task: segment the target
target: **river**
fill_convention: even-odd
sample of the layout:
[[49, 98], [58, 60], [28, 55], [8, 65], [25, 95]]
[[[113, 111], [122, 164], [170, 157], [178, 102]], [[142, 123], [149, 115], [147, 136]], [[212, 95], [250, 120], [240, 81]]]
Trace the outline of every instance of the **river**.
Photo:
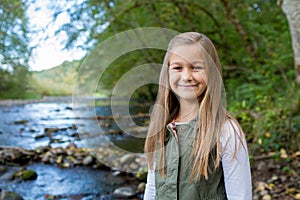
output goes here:
[[[70, 144], [74, 144], [78, 147], [91, 148], [96, 148], [98, 145], [103, 146], [108, 142], [132, 152], [142, 152], [144, 138], [121, 134], [105, 134], [108, 133], [117, 132], [125, 126], [130, 127], [138, 126], [144, 123], [146, 119], [145, 117], [140, 117], [133, 122], [137, 123], [132, 125], [132, 121], [126, 121], [127, 117], [120, 121], [111, 120], [112, 112], [111, 107], [100, 102], [99, 106], [81, 109], [75, 108], [70, 99], [66, 99], [63, 101], [49, 101], [20, 104], [4, 105], [0, 106], [0, 146], [5, 147], [21, 147], [27, 149], [35, 149], [42, 146], [60, 147], [64, 148]], [[83, 166], [70, 168], [60, 168], [56, 166], [40, 163], [32, 163], [25, 167], [36, 171], [38, 175], [37, 179], [32, 181], [18, 182], [3, 180], [0, 184], [0, 189], [13, 191], [19, 194], [26, 200], [45, 199], [48, 195], [61, 196], [57, 199], [113, 199], [111, 194], [114, 189], [118, 187], [137, 184], [134, 180], [128, 181], [127, 177], [114, 175], [111, 170], [101, 170]], [[130, 106], [130, 114], [146, 113], [149, 107], [141, 106]], [[119, 104], [117, 114], [121, 116], [126, 113], [128, 108]], [[46, 134], [49, 129], [53, 130], [50, 137]], [[90, 114], [93, 113], [98, 116], [102, 116], [100, 120]], [[13, 170], [14, 166], [9, 169]]]

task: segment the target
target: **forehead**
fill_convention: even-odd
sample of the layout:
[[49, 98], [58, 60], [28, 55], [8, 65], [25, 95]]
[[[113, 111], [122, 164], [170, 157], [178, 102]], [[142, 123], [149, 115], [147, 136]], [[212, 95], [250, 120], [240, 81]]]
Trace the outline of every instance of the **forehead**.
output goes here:
[[200, 47], [196, 45], [182, 45], [176, 47], [170, 51], [169, 63], [172, 64], [172, 62], [185, 62], [192, 63], [200, 61], [204, 62]]

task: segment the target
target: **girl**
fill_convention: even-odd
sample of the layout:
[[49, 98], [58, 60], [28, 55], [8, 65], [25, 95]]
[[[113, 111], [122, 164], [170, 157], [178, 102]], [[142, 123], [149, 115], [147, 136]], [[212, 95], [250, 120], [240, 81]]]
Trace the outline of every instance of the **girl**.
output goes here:
[[151, 119], [145, 145], [145, 150], [149, 163], [147, 182], [144, 199], [195, 200], [193, 199], [218, 200], [228, 199], [245, 200], [252, 199], [251, 176], [246, 142], [243, 133], [239, 124], [226, 110], [223, 104], [224, 98], [222, 91], [221, 65], [215, 47], [208, 37], [200, 33], [192, 32], [178, 34], [170, 41], [161, 72], [157, 99], [151, 115]]

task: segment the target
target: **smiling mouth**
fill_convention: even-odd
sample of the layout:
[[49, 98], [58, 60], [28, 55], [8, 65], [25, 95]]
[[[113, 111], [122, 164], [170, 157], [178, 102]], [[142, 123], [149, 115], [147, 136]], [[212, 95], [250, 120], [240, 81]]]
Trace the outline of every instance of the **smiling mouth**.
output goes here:
[[197, 87], [199, 85], [178, 85], [181, 87], [189, 88], [193, 87]]

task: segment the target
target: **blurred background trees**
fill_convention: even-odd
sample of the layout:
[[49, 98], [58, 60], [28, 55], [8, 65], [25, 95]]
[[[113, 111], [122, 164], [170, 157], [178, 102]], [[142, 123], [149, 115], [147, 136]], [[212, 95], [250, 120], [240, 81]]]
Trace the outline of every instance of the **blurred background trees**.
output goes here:
[[[81, 48], [89, 52], [96, 46], [106, 39], [115, 34], [129, 29], [143, 27], [163, 27], [176, 30], [180, 32], [189, 31], [197, 31], [208, 35], [216, 45], [223, 65], [223, 74], [227, 98], [227, 107], [241, 123], [254, 152], [285, 149], [294, 149], [299, 148], [299, 140], [300, 120], [298, 103], [299, 99], [299, 86], [296, 82], [293, 51], [289, 25], [285, 14], [275, 0], [252, 0], [248, 1], [208, 0], [123, 0], [87, 0], [77, 1], [73, 0], [73, 7], [67, 6], [69, 1], [62, 1], [58, 4], [53, 3], [51, 8], [54, 12], [52, 23], [57, 23], [62, 13], [68, 13], [70, 20], [57, 30], [56, 35], [65, 34], [69, 37], [65, 42], [65, 49]], [[29, 88], [33, 94], [60, 94], [54, 92], [49, 88], [43, 91], [31, 82], [33, 78], [42, 77], [47, 80], [45, 75], [31, 75], [37, 72], [27, 72], [27, 60], [31, 52], [27, 35], [32, 32], [26, 26], [28, 16], [24, 14], [28, 4], [34, 4], [36, 0], [28, 1], [11, 1], [1, 0], [1, 39], [0, 98], [15, 97], [23, 97], [20, 91], [25, 91]], [[161, 63], [164, 53], [158, 50], [150, 49], [146, 50], [135, 51], [116, 60], [106, 72], [98, 88], [99, 92], [106, 91], [113, 87], [115, 82], [127, 71], [133, 67], [144, 63], [155, 62]], [[135, 95], [146, 100], [153, 100], [156, 89], [152, 84], [139, 89]], [[55, 77], [62, 81], [57, 73], [48, 76], [49, 81]], [[80, 62], [76, 61], [75, 69], [79, 67]], [[65, 79], [71, 84], [70, 78]], [[18, 73], [24, 75], [18, 77]]]
[[11, 1], [1, 0], [0, 7], [0, 19], [1, 23], [0, 30], [0, 86], [0, 98], [14, 96], [24, 97], [26, 88], [26, 79], [29, 74], [28, 70], [28, 60], [31, 53], [31, 47], [29, 46], [29, 42], [28, 35], [29, 31], [27, 25], [28, 20], [28, 16], [26, 16], [26, 4], [21, 0]]

